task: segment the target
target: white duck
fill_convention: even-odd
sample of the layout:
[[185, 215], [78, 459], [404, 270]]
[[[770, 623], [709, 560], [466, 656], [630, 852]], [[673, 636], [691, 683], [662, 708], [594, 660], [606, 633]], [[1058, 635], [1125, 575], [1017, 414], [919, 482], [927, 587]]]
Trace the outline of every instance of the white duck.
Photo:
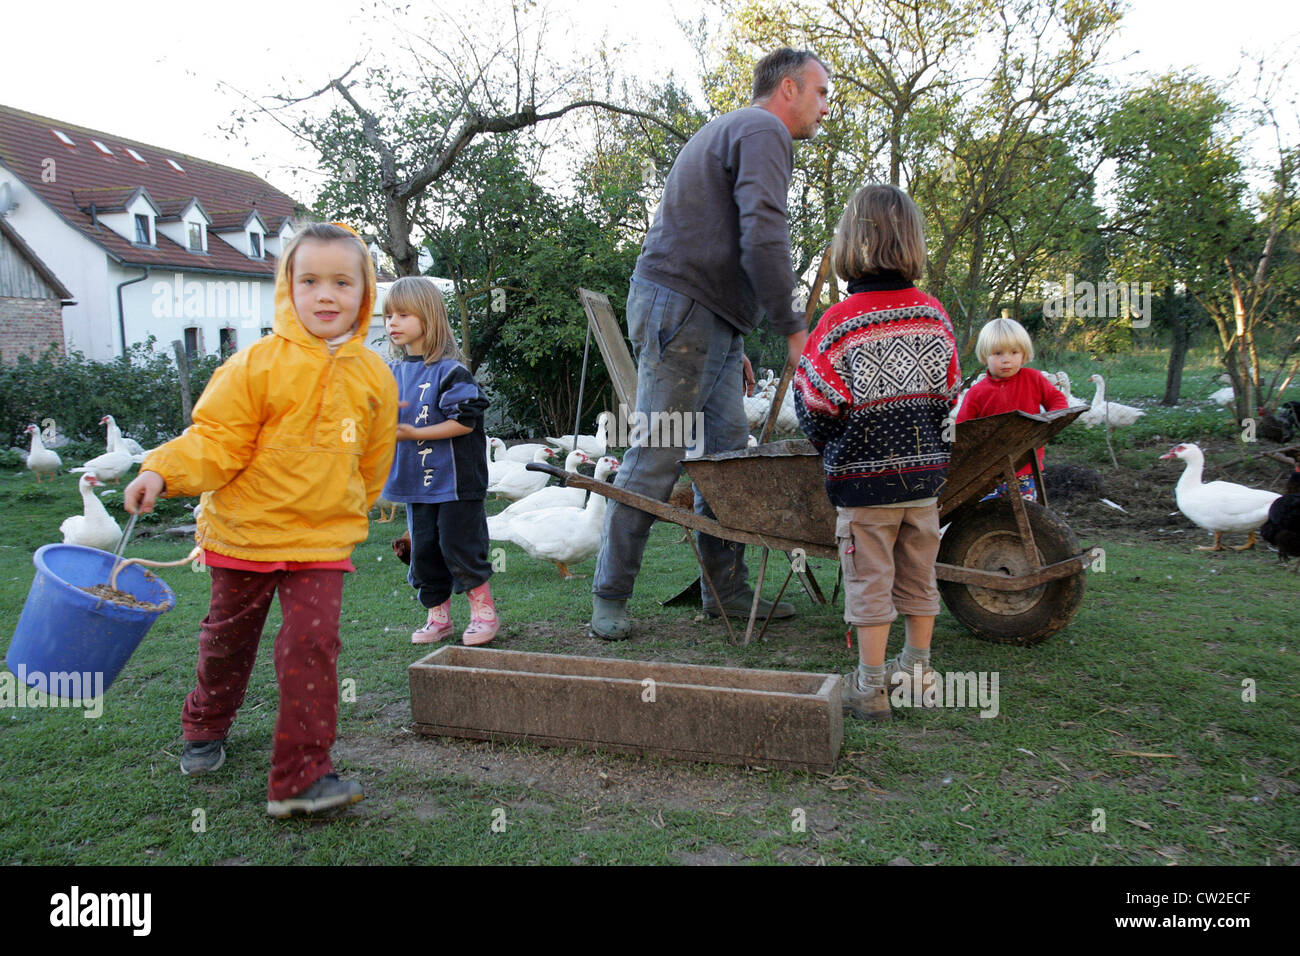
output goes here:
[[[399, 505], [381, 496], [376, 500], [376, 507], [378, 507], [380, 515], [376, 523], [391, 523], [395, 518], [396, 512]], [[387, 510], [387, 516], [384, 515]]]
[[60, 526], [64, 544], [76, 544], [111, 552], [117, 547], [122, 535], [121, 527], [109, 514], [92, 489], [101, 483], [93, 474], [83, 474], [78, 483], [78, 488], [83, 501], [83, 514], [71, 516], [65, 519]]
[[[576, 448], [594, 459], [606, 455], [609, 426], [613, 419], [612, 413], [604, 410], [597, 418], [596, 435], [577, 435]], [[557, 437], [547, 437], [546, 441], [552, 445], [556, 446], [567, 452], [575, 450], [574, 434]]]
[[1112, 428], [1134, 424], [1145, 412], [1134, 407], [1112, 402], [1107, 402], [1105, 398], [1105, 382], [1100, 374], [1092, 374], [1089, 379], [1096, 384], [1096, 393], [1089, 410], [1077, 418], [1090, 428], [1097, 424], [1104, 424], [1108, 421]]
[[55, 449], [68, 444], [68, 438], [59, 431], [56, 421], [52, 418], [46, 418], [41, 421], [42, 433], [42, 440], [46, 448]]
[[[529, 475], [539, 474], [527, 472], [523, 463], [502, 459], [488, 462], [488, 491], [492, 491], [495, 485], [519, 471]], [[555, 449], [543, 448], [536, 452], [532, 460], [536, 462], [544, 462], [556, 455]], [[542, 481], [538, 488], [544, 485], [546, 481]]]
[[754, 395], [741, 397], [747, 422], [751, 429], [757, 429], [761, 427], [766, 419], [776, 387], [765, 382], [756, 386]]
[[532, 557], [553, 562], [564, 578], [576, 578], [567, 565], [580, 563], [595, 555], [599, 549], [605, 510], [606, 498], [602, 495], [592, 493], [589, 497], [585, 508], [563, 507], [542, 509], [517, 516], [506, 527], [500, 540], [509, 541], [519, 546]]
[[1235, 393], [1230, 378], [1226, 373], [1219, 376], [1218, 380], [1223, 383], [1227, 383], [1225, 387], [1218, 389], [1209, 396], [1209, 399], [1220, 406], [1227, 406], [1232, 404], [1235, 398]]
[[533, 460], [538, 450], [551, 447], [540, 443], [521, 443], [504, 449], [498, 460], [513, 461], [525, 464]]
[[497, 462], [506, 460], [506, 447], [501, 439], [492, 437], [486, 437], [487, 445], [487, 458], [489, 462]]
[[1067, 400], [1067, 407], [1073, 407], [1089, 404], [1072, 394], [1070, 378], [1064, 370], [1056, 372], [1047, 372], [1043, 373], [1050, 383], [1061, 392]]
[[83, 463], [80, 467], [69, 469], [71, 473], [92, 473], [102, 481], [116, 481], [130, 470], [135, 462], [132, 456], [119, 442], [106, 453]]
[[1254, 547], [1256, 530], [1267, 520], [1270, 506], [1281, 494], [1223, 481], [1202, 483], [1204, 455], [1195, 443], [1183, 443], [1174, 447], [1160, 459], [1177, 458], [1186, 461], [1187, 465], [1176, 486], [1175, 493], [1179, 510], [1195, 524], [1215, 534], [1214, 546], [1197, 546], [1200, 550], [1225, 551], [1219, 540], [1224, 532], [1249, 532], [1248, 543], [1233, 550], [1246, 550]]
[[27, 467], [36, 474], [39, 484], [42, 480], [42, 476], [48, 476], [52, 478], [58, 474], [62, 467], [61, 457], [55, 452], [48, 449], [43, 445], [41, 432], [35, 424], [29, 424], [24, 430], [31, 435], [31, 448], [26, 460]]
[[[503, 464], [515, 466], [514, 470], [507, 472], [494, 484], [489, 486], [487, 490], [504, 496], [513, 501], [517, 501], [532, 494], [545, 487], [550, 477], [547, 473], [529, 470], [522, 464], [507, 462]], [[579, 463], [591, 461], [582, 451], [571, 451], [566, 459], [564, 465], [565, 471], [576, 472]], [[536, 453], [538, 459], [543, 458], [549, 453], [555, 455], [554, 449], [545, 449]]]
[[[583, 508], [584, 498], [589, 492], [577, 487], [547, 486], [515, 502], [496, 515], [488, 517], [487, 522], [490, 540], [506, 540], [503, 535], [507, 525], [518, 516], [547, 508], [562, 507]], [[596, 480], [605, 482], [620, 464], [617, 458], [606, 456], [597, 461], [594, 474]]]
[[115, 437], [137, 463], [143, 461], [145, 450], [137, 441], [123, 436], [117, 423], [112, 415], [104, 415], [98, 424], [107, 425], [107, 440], [108, 450], [112, 452]]

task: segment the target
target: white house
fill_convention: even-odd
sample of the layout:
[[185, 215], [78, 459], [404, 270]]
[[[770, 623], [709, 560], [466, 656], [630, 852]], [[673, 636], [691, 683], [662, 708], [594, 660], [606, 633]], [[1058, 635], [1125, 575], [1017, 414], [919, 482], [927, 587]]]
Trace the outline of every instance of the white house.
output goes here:
[[[191, 354], [211, 354], [248, 344], [271, 329], [276, 258], [293, 232], [296, 202], [253, 174], [160, 148], [0, 105], [0, 192], [8, 196], [2, 219], [72, 295], [62, 309], [64, 346], [106, 361], [153, 334], [164, 350], [172, 340], [183, 340]], [[20, 316], [0, 316], [11, 323], [24, 321]]]

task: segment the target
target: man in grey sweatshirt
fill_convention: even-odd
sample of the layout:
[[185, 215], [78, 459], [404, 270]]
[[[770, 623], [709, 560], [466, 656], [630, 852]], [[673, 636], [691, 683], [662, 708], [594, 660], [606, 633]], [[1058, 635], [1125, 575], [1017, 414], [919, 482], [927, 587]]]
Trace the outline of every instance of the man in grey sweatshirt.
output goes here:
[[[682, 148], [670, 172], [656, 217], [647, 235], [631, 281], [627, 307], [628, 329], [638, 360], [637, 411], [642, 422], [677, 420], [692, 427], [652, 429], [628, 451], [614, 484], [664, 502], [669, 497], [687, 452], [709, 454], [745, 447], [748, 431], [742, 403], [743, 335], [757, 327], [764, 314], [774, 332], [786, 335], [790, 360], [797, 364], [808, 334], [802, 316], [795, 313], [786, 201], [793, 167], [793, 140], [811, 139], [826, 114], [829, 79], [824, 65], [812, 53], [783, 48], [768, 55], [755, 66], [753, 104], [710, 121]], [[593, 586], [591, 635], [613, 641], [632, 634], [627, 609], [653, 518], [643, 511], [610, 501]], [[748, 616], [752, 599], [742, 545], [700, 534], [699, 545], [704, 567], [722, 607], [706, 585], [703, 604], [708, 614]], [[694, 510], [711, 518], [713, 514], [697, 493]], [[794, 609], [784, 602], [776, 607], [776, 617], [792, 617]], [[762, 600], [759, 614], [766, 614], [772, 605]], [[702, 420], [703, 437], [693, 424]]]

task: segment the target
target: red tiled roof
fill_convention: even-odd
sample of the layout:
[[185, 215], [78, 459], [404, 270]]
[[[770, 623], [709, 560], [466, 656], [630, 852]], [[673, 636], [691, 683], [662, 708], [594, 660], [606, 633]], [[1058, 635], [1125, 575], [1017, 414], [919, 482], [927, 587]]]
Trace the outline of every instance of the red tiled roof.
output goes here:
[[207, 211], [203, 207], [202, 203], [198, 202], [197, 197], [189, 196], [185, 198], [157, 200], [156, 203], [159, 209], [159, 220], [164, 221], [177, 221], [180, 217], [191, 204], [196, 203], [207, 217]]
[[[99, 212], [119, 207], [142, 186], [156, 204], [173, 215], [194, 197], [208, 210], [221, 210], [224, 215], [240, 214], [241, 223], [255, 210], [273, 231], [296, 211], [294, 200], [251, 173], [8, 107], [0, 106], [0, 161], [70, 224], [122, 264], [170, 267], [190, 271], [209, 271], [267, 276], [275, 274], [275, 257], [255, 261], [215, 236], [210, 236], [208, 254], [192, 252], [158, 232], [156, 248], [137, 246], [101, 224], [96, 226], [88, 211], [92, 201]], [[67, 147], [51, 131], [58, 130], [72, 139], [76, 147]], [[106, 157], [90, 141], [99, 140], [114, 153]], [[139, 164], [125, 152], [128, 145], [147, 161]], [[53, 177], [43, 175], [49, 159], [54, 162]], [[177, 172], [167, 160], [174, 159], [186, 172]]]
[[244, 210], [231, 210], [215, 211], [210, 213], [211, 222], [210, 229], [216, 231], [228, 231], [241, 230], [257, 211], [246, 209]]
[[134, 196], [141, 192], [141, 187], [104, 187], [73, 190], [73, 200], [78, 208], [88, 213], [93, 205], [97, 212], [124, 211]]

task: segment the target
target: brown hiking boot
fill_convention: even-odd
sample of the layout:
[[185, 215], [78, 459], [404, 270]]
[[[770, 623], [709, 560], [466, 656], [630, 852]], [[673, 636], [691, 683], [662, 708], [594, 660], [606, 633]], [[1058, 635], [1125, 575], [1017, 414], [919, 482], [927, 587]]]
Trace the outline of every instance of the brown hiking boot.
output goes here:
[[935, 706], [937, 702], [932, 692], [929, 705], [925, 703], [924, 693], [934, 686], [936, 681], [936, 673], [932, 667], [916, 665], [911, 669], [904, 668], [900, 663], [900, 656], [885, 661], [885, 686], [891, 694], [896, 690], [900, 690], [902, 695], [912, 707]]
[[884, 686], [861, 689], [858, 684], [856, 670], [850, 672], [844, 676], [841, 688], [842, 706], [845, 713], [862, 720], [875, 720], [890, 719], [892, 715], [888, 693]]

